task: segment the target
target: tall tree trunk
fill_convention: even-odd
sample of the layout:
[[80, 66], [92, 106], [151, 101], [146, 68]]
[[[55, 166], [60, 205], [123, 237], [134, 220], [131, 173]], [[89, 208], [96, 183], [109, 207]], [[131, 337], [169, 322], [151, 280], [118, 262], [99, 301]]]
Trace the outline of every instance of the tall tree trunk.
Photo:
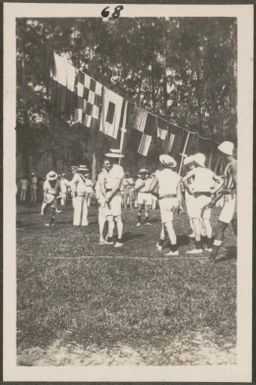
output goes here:
[[[22, 149], [22, 156], [24, 168], [24, 171], [28, 176], [30, 172], [30, 160], [29, 156], [30, 150], [30, 140], [29, 119], [28, 115], [27, 90], [26, 66], [25, 63], [25, 40], [23, 37], [22, 42], [22, 56], [21, 63], [22, 83], [22, 87], [24, 91], [24, 124], [20, 126], [22, 129], [22, 133], [21, 137], [22, 143], [21, 147]], [[27, 23], [25, 19], [22, 20], [24, 34], [26, 33]]]

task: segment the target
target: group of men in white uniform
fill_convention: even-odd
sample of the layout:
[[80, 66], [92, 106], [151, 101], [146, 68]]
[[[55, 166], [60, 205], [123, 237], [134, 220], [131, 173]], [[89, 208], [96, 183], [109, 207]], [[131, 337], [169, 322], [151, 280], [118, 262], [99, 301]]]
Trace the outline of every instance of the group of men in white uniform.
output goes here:
[[[222, 176], [218, 176], [205, 166], [206, 159], [204, 154], [198, 153], [185, 159], [183, 169], [185, 175], [181, 177], [175, 170], [177, 163], [170, 155], [162, 154], [159, 158], [159, 169], [149, 178], [147, 169], [140, 170], [140, 176], [135, 183], [134, 190], [137, 194], [138, 209], [136, 226], [141, 226], [143, 209], [145, 217], [145, 225], [150, 224], [149, 214], [152, 203], [152, 196], [157, 197], [159, 203], [161, 219], [161, 224], [160, 238], [156, 245], [158, 251], [162, 251], [168, 241], [169, 251], [164, 255], [171, 256], [179, 255], [176, 235], [173, 224], [174, 214], [183, 212], [183, 206], [184, 197], [192, 231], [192, 235], [195, 239], [195, 246], [187, 253], [199, 255], [203, 253], [202, 239], [206, 241], [206, 251], [210, 253], [211, 258], [215, 260], [223, 240], [225, 229], [231, 221], [236, 234], [236, 161], [233, 157], [234, 146], [232, 142], [225, 141], [218, 148], [225, 159], [226, 167]], [[95, 187], [95, 193], [98, 205], [99, 245], [113, 245], [118, 248], [123, 246], [122, 200], [121, 188], [125, 175], [123, 168], [118, 163], [123, 156], [119, 150], [112, 149], [105, 155], [105, 159]], [[73, 179], [69, 184], [73, 198], [74, 215], [73, 224], [77, 225], [88, 226], [88, 198], [93, 192], [93, 186], [89, 177], [89, 169], [82, 165], [73, 170]], [[60, 189], [55, 172], [51, 171], [47, 176], [44, 187], [45, 199], [45, 207], [50, 205], [52, 212], [49, 225], [53, 223]], [[223, 207], [215, 231], [215, 238], [213, 241], [213, 233], [211, 223], [211, 209], [221, 197], [223, 201]], [[115, 227], [117, 234], [116, 241], [113, 236]]]
[[62, 212], [58, 208], [58, 201], [60, 201], [61, 206], [65, 206], [67, 201], [68, 192], [70, 191], [72, 196], [72, 203], [74, 211], [73, 220], [73, 226], [88, 226], [88, 206], [90, 206], [90, 200], [93, 193], [93, 187], [91, 179], [89, 177], [89, 170], [85, 165], [81, 165], [78, 167], [72, 167], [73, 178], [70, 182], [63, 173], [59, 178], [57, 172], [51, 171], [46, 175], [46, 179], [43, 186], [44, 198], [41, 207], [41, 215], [45, 215], [48, 210], [50, 210], [49, 221], [46, 226], [54, 225], [55, 214]]

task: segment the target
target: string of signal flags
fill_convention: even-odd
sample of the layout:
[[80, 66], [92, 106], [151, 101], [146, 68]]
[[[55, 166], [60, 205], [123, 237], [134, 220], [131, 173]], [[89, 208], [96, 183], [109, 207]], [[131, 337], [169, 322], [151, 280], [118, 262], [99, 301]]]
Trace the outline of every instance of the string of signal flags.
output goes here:
[[212, 168], [213, 157], [216, 151], [217, 143], [209, 138], [205, 138], [194, 132], [186, 128], [182, 128], [166, 120], [166, 119], [148, 111], [106, 87], [90, 76], [74, 67], [65, 57], [53, 52], [50, 68], [50, 76], [51, 82], [50, 93], [51, 99], [57, 110], [70, 115], [75, 123], [79, 123], [86, 128], [92, 130], [98, 130], [105, 135], [114, 139], [119, 143], [119, 147], [122, 152], [132, 150], [144, 157], [148, 156], [153, 140], [157, 140], [162, 152], [169, 153], [176, 159], [180, 159], [179, 173], [180, 172], [185, 156], [198, 152], [202, 152], [206, 155], [208, 163], [208, 167]]

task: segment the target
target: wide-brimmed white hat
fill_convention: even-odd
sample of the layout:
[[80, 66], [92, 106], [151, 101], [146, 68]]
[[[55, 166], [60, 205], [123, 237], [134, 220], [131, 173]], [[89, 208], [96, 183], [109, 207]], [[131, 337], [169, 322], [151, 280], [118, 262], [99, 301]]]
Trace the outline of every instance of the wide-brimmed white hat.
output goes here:
[[193, 159], [199, 166], [204, 167], [205, 167], [206, 156], [205, 155], [201, 153], [198, 153], [194, 155], [193, 158]]
[[223, 153], [227, 155], [233, 156], [231, 155], [233, 155], [234, 147], [234, 143], [229, 141], [225, 141], [223, 142], [218, 146], [218, 150]]
[[148, 174], [149, 172], [147, 169], [143, 168], [139, 170], [139, 174]]
[[194, 156], [192, 155], [188, 155], [190, 156], [187, 156], [184, 158], [183, 165], [186, 166], [189, 164], [193, 163], [194, 161]]
[[46, 179], [50, 181], [57, 180], [58, 176], [56, 172], [52, 171], [48, 172], [48, 173], [46, 177]]
[[162, 165], [169, 168], [172, 168], [176, 167], [177, 163], [173, 157], [167, 154], [162, 154], [159, 156], [159, 160]]
[[76, 170], [77, 171], [89, 173], [89, 170], [87, 166], [85, 165], [79, 165]]
[[122, 155], [119, 149], [110, 149], [110, 152], [105, 154], [105, 157], [110, 158], [122, 158], [124, 157], [123, 153]]

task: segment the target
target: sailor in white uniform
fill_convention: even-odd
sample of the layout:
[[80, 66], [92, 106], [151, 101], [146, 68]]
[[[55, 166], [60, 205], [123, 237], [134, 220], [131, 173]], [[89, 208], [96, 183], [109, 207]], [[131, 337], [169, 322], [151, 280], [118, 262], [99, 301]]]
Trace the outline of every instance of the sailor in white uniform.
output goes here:
[[99, 244], [102, 245], [108, 244], [108, 243], [105, 238], [105, 229], [107, 221], [107, 206], [105, 201], [106, 191], [106, 184], [107, 172], [103, 166], [101, 171], [98, 175], [97, 181], [95, 187], [95, 194], [98, 205], [98, 215], [99, 237]]
[[69, 186], [69, 182], [66, 177], [66, 174], [64, 173], [62, 173], [60, 179], [61, 198], [61, 206], [66, 206], [68, 190]]
[[137, 192], [137, 202], [138, 206], [137, 221], [136, 227], [142, 226], [141, 225], [142, 217], [142, 215], [144, 209], [145, 217], [145, 224], [148, 225], [152, 225], [149, 221], [149, 216], [150, 210], [152, 206], [152, 196], [151, 192], [149, 192], [151, 185], [153, 182], [152, 178], [149, 178], [149, 171], [146, 169], [140, 169], [139, 172], [140, 177], [136, 180], [134, 188], [135, 195]]
[[211, 252], [212, 242], [212, 229], [210, 221], [211, 210], [208, 206], [213, 196], [221, 187], [223, 180], [219, 177], [215, 175], [213, 171], [205, 167], [205, 161], [206, 159], [204, 154], [198, 153], [193, 156], [195, 167], [188, 172], [183, 179], [183, 184], [190, 195], [190, 206], [189, 210], [195, 237], [195, 245], [194, 249], [188, 251], [189, 254], [203, 254], [201, 235], [203, 225], [207, 238], [207, 245], [206, 250]]
[[70, 169], [71, 167], [72, 178], [70, 182], [69, 180], [69, 187], [71, 195], [72, 201], [72, 206], [74, 210], [75, 202], [75, 196], [73, 195], [71, 187], [73, 179], [74, 179], [76, 172], [76, 171], [78, 167], [76, 166], [71, 166]]
[[73, 226], [88, 226], [88, 217], [87, 194], [87, 178], [89, 175], [89, 171], [86, 165], [80, 165], [77, 169], [75, 174], [72, 180], [71, 185], [72, 196], [74, 197], [74, 209]]
[[179, 255], [178, 250], [176, 234], [173, 226], [173, 222], [174, 212], [181, 210], [181, 199], [182, 201], [180, 186], [180, 182], [181, 178], [176, 171], [173, 170], [177, 164], [175, 160], [171, 156], [166, 154], [161, 154], [159, 159], [161, 166], [155, 173], [154, 180], [151, 186], [150, 191], [154, 191], [158, 186], [158, 195], [161, 218], [162, 226], [160, 237], [160, 239], [157, 244], [157, 248], [160, 252], [162, 250], [165, 238], [165, 234], [167, 234], [170, 242], [170, 251], [164, 255], [171, 256], [175, 256]]
[[[120, 190], [123, 180], [124, 176], [124, 172], [123, 167], [116, 163], [120, 159], [124, 157], [120, 152], [120, 150], [115, 149], [111, 149], [110, 152], [105, 155], [105, 160], [103, 166], [107, 173], [105, 178], [100, 182], [104, 182], [105, 186], [101, 185], [100, 189], [103, 195], [103, 204], [106, 210], [106, 215], [108, 223], [108, 237], [106, 243], [115, 245], [114, 247], [118, 248], [123, 246], [123, 238], [122, 240], [123, 232], [122, 209], [122, 196]], [[113, 236], [115, 224], [117, 228], [117, 240], [114, 244], [113, 240]]]
[[57, 173], [53, 171], [51, 171], [46, 175], [46, 179], [43, 186], [44, 199], [41, 210], [41, 215], [46, 215], [47, 211], [49, 211], [49, 222], [44, 226], [50, 226], [54, 224], [55, 220], [55, 215], [57, 211], [57, 201], [61, 198], [60, 191], [60, 187]]
[[224, 170], [224, 182], [222, 188], [217, 196], [212, 201], [209, 206], [212, 207], [219, 199], [223, 198], [224, 204], [219, 217], [215, 230], [215, 239], [214, 239], [212, 252], [210, 258], [215, 261], [224, 238], [224, 234], [227, 227], [231, 222], [235, 235], [237, 235], [237, 221], [236, 212], [237, 198], [236, 194], [237, 182], [237, 160], [233, 157], [234, 148], [234, 144], [229, 141], [224, 141], [219, 145], [218, 149], [224, 160], [225, 160], [226, 166]]

